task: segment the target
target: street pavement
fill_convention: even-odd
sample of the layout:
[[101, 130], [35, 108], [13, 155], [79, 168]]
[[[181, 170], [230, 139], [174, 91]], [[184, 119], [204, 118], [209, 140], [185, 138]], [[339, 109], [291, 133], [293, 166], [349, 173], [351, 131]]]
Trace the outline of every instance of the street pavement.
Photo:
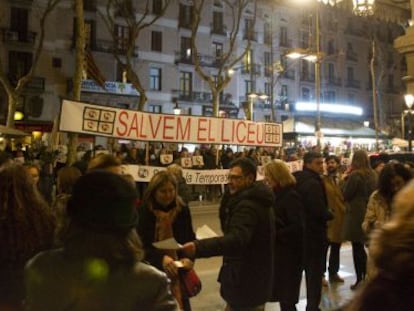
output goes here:
[[[197, 259], [195, 264], [195, 268], [202, 282], [203, 286], [202, 290], [198, 296], [191, 298], [192, 311], [223, 311], [225, 303], [220, 296], [219, 291], [219, 284], [217, 281], [218, 272], [221, 265], [221, 257], [211, 257], [213, 258]], [[353, 296], [353, 292], [349, 288], [355, 281], [351, 247], [348, 242], [341, 247], [341, 265], [339, 274], [345, 279], [345, 283], [333, 284], [323, 288], [321, 307], [322, 311], [331, 311], [342, 305]], [[191, 202], [190, 205], [193, 221], [193, 225], [195, 230], [205, 224], [219, 234], [221, 233], [218, 217], [218, 203], [203, 202]], [[304, 276], [302, 282], [300, 296], [300, 300], [297, 306], [297, 311], [305, 311], [306, 303], [306, 288], [304, 284]], [[265, 311], [280, 311], [278, 303], [267, 303]]]

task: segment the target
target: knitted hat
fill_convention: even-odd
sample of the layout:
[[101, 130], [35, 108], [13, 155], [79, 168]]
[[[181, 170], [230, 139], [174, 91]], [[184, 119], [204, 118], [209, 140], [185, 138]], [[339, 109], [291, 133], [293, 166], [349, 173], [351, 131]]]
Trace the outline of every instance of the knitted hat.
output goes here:
[[74, 222], [86, 227], [90, 227], [95, 229], [116, 230], [129, 229], [137, 225], [138, 217], [136, 210], [136, 201], [137, 195], [136, 191], [128, 181], [119, 175], [105, 171], [94, 171], [81, 176], [74, 185], [72, 195], [68, 203], [67, 208], [68, 214]]

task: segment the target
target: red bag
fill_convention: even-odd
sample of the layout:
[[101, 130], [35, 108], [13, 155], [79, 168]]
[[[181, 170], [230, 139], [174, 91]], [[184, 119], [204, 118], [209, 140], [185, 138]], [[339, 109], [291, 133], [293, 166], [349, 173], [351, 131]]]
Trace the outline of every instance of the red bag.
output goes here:
[[202, 285], [201, 281], [196, 273], [194, 269], [186, 270], [182, 269], [179, 274], [180, 276], [180, 280], [181, 286], [183, 291], [187, 297], [193, 297], [197, 295], [201, 290], [202, 289]]

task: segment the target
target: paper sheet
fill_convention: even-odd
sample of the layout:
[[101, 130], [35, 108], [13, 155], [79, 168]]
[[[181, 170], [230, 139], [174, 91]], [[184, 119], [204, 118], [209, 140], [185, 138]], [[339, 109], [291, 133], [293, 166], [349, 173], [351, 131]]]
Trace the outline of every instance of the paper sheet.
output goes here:
[[198, 228], [197, 227], [196, 234], [196, 238], [199, 239], [203, 239], [207, 238], [216, 237], [219, 235], [211, 229], [208, 225], [204, 224], [204, 225]]
[[173, 250], [177, 250], [183, 246], [179, 244], [175, 239], [176, 238], [171, 238], [152, 243], [154, 247], [161, 249]]

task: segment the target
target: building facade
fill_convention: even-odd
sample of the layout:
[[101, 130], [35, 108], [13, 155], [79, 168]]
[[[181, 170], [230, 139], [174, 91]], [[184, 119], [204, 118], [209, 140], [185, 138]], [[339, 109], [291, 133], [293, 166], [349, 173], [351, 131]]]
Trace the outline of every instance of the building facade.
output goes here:
[[[246, 118], [246, 109], [253, 100], [254, 121], [281, 121], [291, 118], [316, 116], [316, 110], [298, 111], [296, 104], [315, 105], [315, 64], [304, 59], [288, 60], [285, 55], [293, 49], [301, 48], [309, 52], [316, 51], [316, 37], [319, 32], [319, 41], [321, 77], [319, 87], [321, 104], [331, 104], [334, 108], [331, 112], [320, 111], [322, 127], [324, 118], [350, 118], [361, 123], [365, 120], [373, 121], [372, 94], [377, 93], [380, 129], [398, 136], [403, 105], [404, 85], [400, 77], [405, 76], [406, 68], [404, 57], [393, 48], [393, 40], [402, 35], [404, 30], [399, 24], [354, 16], [347, 8], [326, 6], [318, 2], [306, 6], [290, 1], [257, 1], [256, 19], [252, 16], [254, 11], [253, 5], [247, 7], [241, 18], [240, 26], [233, 52], [238, 55], [244, 51], [249, 40], [250, 48], [243, 59], [233, 69], [232, 79], [220, 95], [220, 116], [235, 118]], [[212, 116], [212, 99], [210, 87], [198, 74], [193, 63], [191, 44], [192, 0], [173, 0], [165, 13], [154, 23], [142, 30], [135, 43], [133, 66], [147, 95], [146, 111], [158, 113], [172, 113], [178, 106], [183, 114]], [[75, 41], [76, 31], [73, 1], [63, 0], [50, 15], [42, 54], [33, 79], [27, 86], [18, 110], [24, 112], [24, 120], [16, 123], [24, 126], [50, 124], [58, 114], [61, 99], [70, 97], [75, 64]], [[124, 68], [118, 64], [113, 54], [115, 48], [121, 56], [130, 33], [122, 14], [114, 14], [116, 41], [106, 27], [101, 14], [105, 14], [106, 0], [84, 0], [85, 20], [87, 27], [87, 47], [106, 82], [104, 90], [88, 77], [83, 81], [81, 101], [129, 109], [137, 109], [140, 94], [125, 77]], [[12, 84], [30, 68], [39, 30], [38, 19], [44, 0], [0, 0], [0, 17], [1, 38], [0, 53], [2, 69]], [[198, 57], [202, 66], [213, 76], [218, 74], [218, 64], [223, 50], [228, 48], [231, 28], [231, 10], [219, 0], [208, 0], [205, 6], [196, 38]], [[346, 115], [334, 105], [348, 105], [362, 108], [362, 116]], [[146, 0], [129, 1], [137, 19], [143, 16]], [[0, 119], [4, 120], [7, 112], [7, 96], [0, 85]], [[157, 15], [163, 0], [150, 0], [150, 14]], [[375, 42], [374, 73], [376, 83], [373, 91], [372, 74], [370, 64], [373, 53], [373, 42]], [[248, 97], [251, 93], [267, 95], [265, 99]], [[254, 20], [254, 31], [250, 29]]]

